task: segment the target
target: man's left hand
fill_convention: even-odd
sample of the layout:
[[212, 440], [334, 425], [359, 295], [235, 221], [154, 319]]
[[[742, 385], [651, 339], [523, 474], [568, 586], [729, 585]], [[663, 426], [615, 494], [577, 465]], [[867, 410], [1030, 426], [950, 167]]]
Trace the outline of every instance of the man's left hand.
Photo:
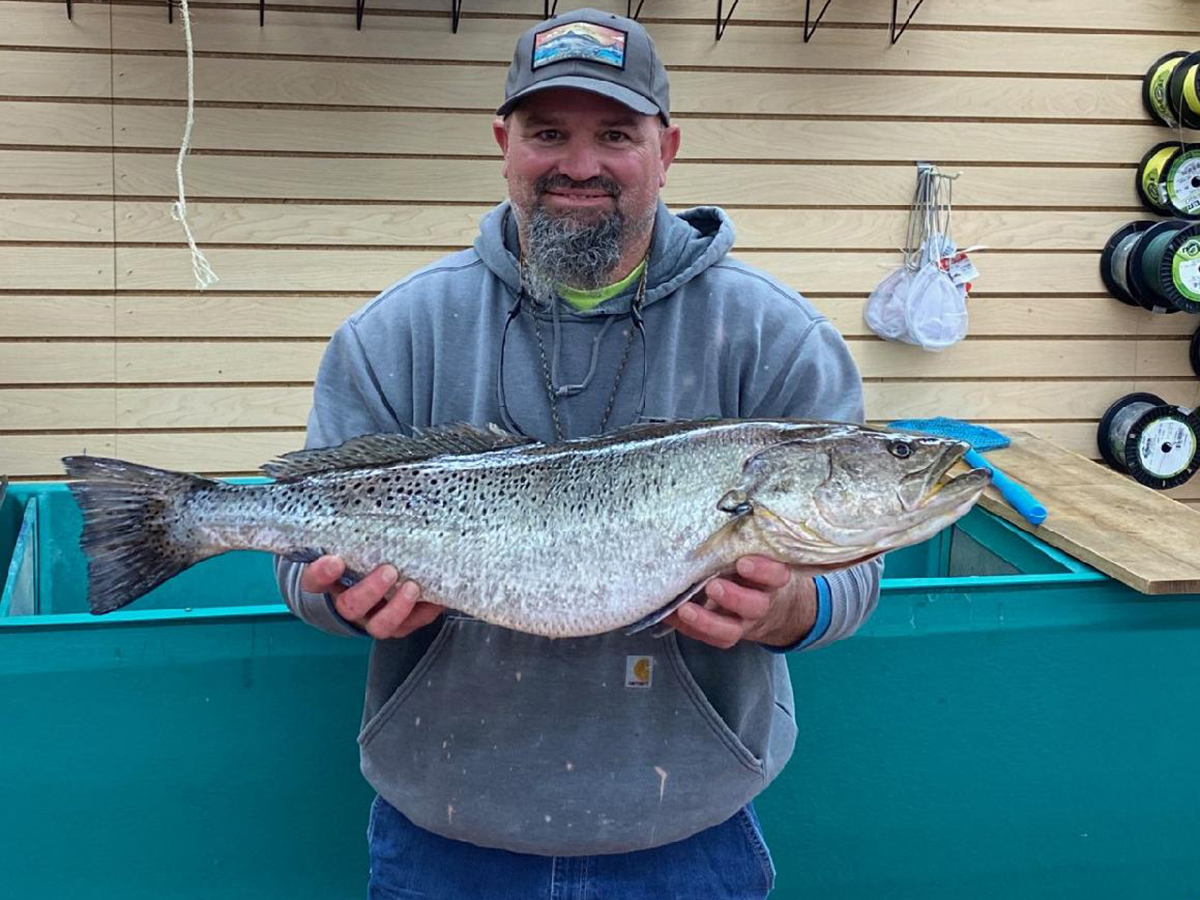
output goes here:
[[753, 555], [740, 558], [736, 564], [736, 574], [714, 578], [705, 587], [706, 603], [688, 601], [664, 621], [685, 636], [727, 650], [744, 639], [775, 646], [787, 646], [800, 640], [812, 629], [816, 618], [816, 590], [811, 573], [762, 556]]

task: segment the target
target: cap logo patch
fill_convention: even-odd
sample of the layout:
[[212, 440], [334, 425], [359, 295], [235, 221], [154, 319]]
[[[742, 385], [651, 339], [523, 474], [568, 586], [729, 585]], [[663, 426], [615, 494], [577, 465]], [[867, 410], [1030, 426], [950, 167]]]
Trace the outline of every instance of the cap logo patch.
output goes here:
[[626, 33], [614, 28], [587, 22], [576, 22], [562, 25], [535, 34], [532, 62], [533, 70], [547, 65], [573, 59], [599, 63], [621, 69], [625, 68], [625, 55]]

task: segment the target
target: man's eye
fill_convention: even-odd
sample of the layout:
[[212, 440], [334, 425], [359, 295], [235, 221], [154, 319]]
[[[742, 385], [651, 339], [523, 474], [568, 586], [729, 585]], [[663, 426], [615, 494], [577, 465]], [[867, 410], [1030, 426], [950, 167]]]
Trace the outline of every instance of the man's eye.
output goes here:
[[616, 143], [627, 141], [628, 137], [624, 132], [616, 131], [610, 131], [606, 133], [606, 138], [609, 142]]
[[548, 129], [538, 132], [535, 137], [539, 140], [549, 142], [558, 140], [561, 136], [560, 131]]

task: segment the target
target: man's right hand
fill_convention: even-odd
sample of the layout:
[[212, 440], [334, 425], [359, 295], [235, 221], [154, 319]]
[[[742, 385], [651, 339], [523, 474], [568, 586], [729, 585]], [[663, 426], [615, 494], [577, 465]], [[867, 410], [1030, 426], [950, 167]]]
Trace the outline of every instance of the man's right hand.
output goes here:
[[314, 593], [327, 593], [334, 597], [336, 611], [345, 619], [355, 624], [377, 639], [401, 638], [434, 621], [446, 608], [442, 605], [420, 601], [421, 591], [419, 585], [409, 579], [397, 587], [398, 573], [394, 566], [385, 564], [376, 568], [351, 588], [346, 588], [338, 582], [345, 570], [345, 564], [339, 557], [326, 555], [306, 565], [301, 580], [301, 589]]

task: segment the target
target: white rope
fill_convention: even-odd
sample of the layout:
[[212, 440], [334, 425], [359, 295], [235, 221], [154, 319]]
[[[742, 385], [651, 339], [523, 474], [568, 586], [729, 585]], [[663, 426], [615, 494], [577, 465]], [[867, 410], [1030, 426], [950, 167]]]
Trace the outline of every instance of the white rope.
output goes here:
[[176, 165], [178, 199], [172, 207], [172, 217], [181, 224], [185, 232], [191, 253], [192, 267], [198, 290], [205, 290], [219, 280], [204, 255], [198, 247], [186, 218], [186, 201], [184, 192], [183, 165], [184, 159], [191, 147], [191, 134], [194, 122], [194, 65], [193, 44], [188, 5], [188, 0], [179, 0], [187, 53], [187, 112], [185, 129]]

